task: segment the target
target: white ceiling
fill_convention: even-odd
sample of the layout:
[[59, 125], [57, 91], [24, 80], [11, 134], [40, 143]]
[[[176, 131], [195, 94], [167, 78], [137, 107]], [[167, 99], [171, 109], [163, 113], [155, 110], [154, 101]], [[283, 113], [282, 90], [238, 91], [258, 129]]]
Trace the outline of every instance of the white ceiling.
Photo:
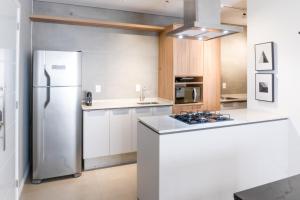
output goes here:
[[[96, 7], [112, 9], [123, 10], [128, 11], [145, 13], [162, 15], [169, 16], [179, 17], [183, 17], [183, 0], [38, 0], [40, 1], [44, 1], [70, 4], [81, 5]], [[224, 7], [222, 10], [222, 22], [227, 23], [246, 25], [246, 18], [242, 16], [243, 11]], [[221, 0], [222, 4], [228, 5], [236, 7], [244, 8], [246, 9], [247, 4], [247, 0]]]

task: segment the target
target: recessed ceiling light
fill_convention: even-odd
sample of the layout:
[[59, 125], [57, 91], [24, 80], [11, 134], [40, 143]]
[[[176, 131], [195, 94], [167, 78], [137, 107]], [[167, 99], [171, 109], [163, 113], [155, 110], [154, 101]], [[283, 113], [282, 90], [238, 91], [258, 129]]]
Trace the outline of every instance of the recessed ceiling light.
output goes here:
[[223, 33], [224, 34], [228, 34], [230, 32], [228, 30], [224, 30]]
[[183, 39], [183, 36], [181, 35], [178, 36], [179, 39]]
[[203, 32], [207, 31], [207, 29], [205, 28], [201, 28], [202, 33]]
[[198, 37], [198, 40], [202, 41], [203, 39], [203, 37]]

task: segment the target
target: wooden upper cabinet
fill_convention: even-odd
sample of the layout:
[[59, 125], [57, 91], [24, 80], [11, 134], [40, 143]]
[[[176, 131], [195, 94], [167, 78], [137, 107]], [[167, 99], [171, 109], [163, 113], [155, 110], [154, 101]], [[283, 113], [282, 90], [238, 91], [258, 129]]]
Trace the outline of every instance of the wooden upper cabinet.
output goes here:
[[204, 84], [203, 98], [204, 102], [205, 110], [213, 111], [217, 111], [220, 110], [221, 84], [221, 68], [220, 70], [221, 62], [220, 55], [221, 57], [220, 39], [215, 39], [204, 42], [204, 74], [203, 78]]
[[203, 76], [204, 55], [203, 41], [192, 40], [188, 40], [189, 44], [189, 73], [193, 76]]
[[174, 59], [173, 57], [174, 63], [174, 74], [177, 76], [189, 76], [189, 55], [190, 51], [189, 46], [189, 41], [185, 39], [178, 39], [174, 38], [173, 41], [173, 53]]
[[202, 76], [203, 74], [203, 42], [201, 41], [186, 39], [178, 39], [174, 38], [173, 42], [174, 42], [173, 48], [174, 54], [174, 70], [175, 76]]

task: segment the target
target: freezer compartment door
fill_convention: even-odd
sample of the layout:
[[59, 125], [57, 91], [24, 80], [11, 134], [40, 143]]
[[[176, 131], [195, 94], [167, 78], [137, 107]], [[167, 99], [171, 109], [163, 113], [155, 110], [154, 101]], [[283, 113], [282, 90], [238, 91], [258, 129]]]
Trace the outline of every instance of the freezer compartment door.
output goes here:
[[33, 80], [33, 86], [37, 87], [50, 86], [81, 86], [81, 52], [75, 52], [53, 51], [35, 51], [34, 54]]
[[33, 148], [33, 179], [43, 179], [73, 174], [81, 172], [82, 148], [82, 115], [80, 98], [81, 94], [81, 87], [55, 87], [53, 88], [35, 88], [33, 91]]

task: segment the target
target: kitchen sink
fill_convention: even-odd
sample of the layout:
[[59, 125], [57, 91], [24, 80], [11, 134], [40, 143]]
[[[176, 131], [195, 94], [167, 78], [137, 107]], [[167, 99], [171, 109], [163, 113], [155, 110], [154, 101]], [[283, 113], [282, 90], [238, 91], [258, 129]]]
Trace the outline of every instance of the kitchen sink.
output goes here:
[[158, 104], [160, 103], [158, 102], [139, 102], [136, 104], [145, 105]]

